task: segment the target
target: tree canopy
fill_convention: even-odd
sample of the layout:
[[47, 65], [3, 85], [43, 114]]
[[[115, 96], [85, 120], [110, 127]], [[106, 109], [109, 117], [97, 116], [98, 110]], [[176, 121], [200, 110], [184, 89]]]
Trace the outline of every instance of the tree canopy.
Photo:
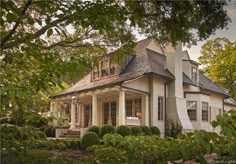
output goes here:
[[207, 41], [202, 47], [201, 54], [199, 58], [200, 63], [204, 64], [203, 65], [203, 72], [218, 85], [229, 90], [229, 94], [235, 99], [236, 99], [236, 42], [230, 42], [228, 39], [224, 38], [215, 38], [217, 39]]
[[218, 28], [224, 28], [230, 20], [224, 8], [226, 4], [226, 0], [204, 1], [164, 1], [142, 0], [138, 1], [112, 0], [96, 0], [92, 1], [76, 0], [1, 0], [0, 13], [1, 11], [0, 32], [1, 66], [0, 74], [1, 76], [1, 100], [3, 105], [16, 104], [22, 104], [34, 94], [40, 91], [46, 91], [50, 88], [61, 84], [60, 83], [68, 73], [78, 76], [83, 74], [89, 71], [91, 60], [107, 52], [118, 48], [123, 49], [120, 53], [132, 53], [132, 49], [134, 45], [135, 38], [132, 30], [137, 29], [144, 34], [157, 39], [162, 42], [170, 41], [174, 43], [179, 40], [180, 42], [194, 44], [196, 40], [206, 39], [211, 34]]

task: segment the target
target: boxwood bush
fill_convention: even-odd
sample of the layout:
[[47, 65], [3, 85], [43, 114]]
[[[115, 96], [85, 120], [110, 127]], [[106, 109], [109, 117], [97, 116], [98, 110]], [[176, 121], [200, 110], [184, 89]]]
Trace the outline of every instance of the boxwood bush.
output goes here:
[[151, 129], [147, 126], [141, 126], [141, 129], [144, 135], [151, 135], [152, 134]]
[[97, 134], [98, 136], [99, 134], [99, 127], [95, 125], [91, 127], [88, 129], [88, 132], [93, 132]]
[[104, 125], [100, 128], [99, 133], [100, 137], [103, 137], [104, 135], [109, 133], [113, 134], [115, 132], [115, 128], [111, 125]]
[[49, 126], [45, 128], [44, 133], [45, 133], [47, 137], [55, 137], [55, 127], [51, 126]]
[[160, 136], [160, 132], [159, 128], [155, 126], [151, 126], [150, 128], [153, 136], [154, 135]]
[[132, 135], [136, 135], [134, 136], [142, 134], [142, 129], [138, 126], [132, 126], [130, 129], [132, 133]]
[[125, 136], [131, 135], [131, 131], [128, 126], [122, 125], [121, 125], [117, 127], [115, 132], [118, 134], [119, 134], [124, 137]]
[[87, 132], [82, 138], [80, 144], [80, 146], [82, 150], [86, 150], [89, 146], [95, 145], [99, 145], [100, 143], [99, 138], [97, 134], [93, 132]]

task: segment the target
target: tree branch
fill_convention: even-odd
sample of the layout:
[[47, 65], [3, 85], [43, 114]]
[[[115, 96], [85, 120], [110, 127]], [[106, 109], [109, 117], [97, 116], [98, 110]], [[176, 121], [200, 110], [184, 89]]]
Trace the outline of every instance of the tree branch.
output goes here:
[[25, 14], [30, 5], [31, 5], [32, 1], [33, 0], [28, 0], [23, 9], [20, 16], [18, 18], [15, 25], [14, 25], [12, 29], [8, 34], [8, 35], [3, 38], [0, 44], [0, 47], [3, 47], [6, 42], [10, 39], [15, 32], [20, 23], [20, 22], [22, 18]]
[[0, 47], [2, 49], [8, 49], [13, 48], [13, 47], [25, 42], [27, 40], [40, 37], [42, 35], [50, 28], [56, 25], [61, 22], [62, 22], [68, 18], [68, 16], [66, 16], [61, 18], [60, 18], [53, 21], [43, 27], [33, 34], [33, 36], [31, 35], [32, 36], [27, 36], [24, 38], [20, 40], [13, 42], [11, 42], [7, 43]]

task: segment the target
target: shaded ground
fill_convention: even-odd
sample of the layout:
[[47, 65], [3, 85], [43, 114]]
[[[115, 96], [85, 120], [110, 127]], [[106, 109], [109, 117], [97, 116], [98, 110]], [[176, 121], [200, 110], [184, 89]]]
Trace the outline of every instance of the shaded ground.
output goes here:
[[83, 151], [79, 150], [59, 150], [55, 149], [51, 150], [43, 149], [39, 149], [45, 151], [52, 154], [56, 157], [68, 159], [75, 159], [77, 160], [84, 159], [93, 155], [95, 154], [92, 152]]

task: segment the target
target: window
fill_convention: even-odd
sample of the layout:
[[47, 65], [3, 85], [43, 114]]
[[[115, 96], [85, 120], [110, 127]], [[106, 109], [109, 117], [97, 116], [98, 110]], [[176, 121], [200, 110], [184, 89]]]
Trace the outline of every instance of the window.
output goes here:
[[141, 113], [141, 109], [142, 107], [141, 102], [141, 98], [136, 99], [128, 100], [126, 102], [126, 116], [129, 117], [137, 117], [137, 113]]
[[204, 121], [208, 121], [208, 103], [206, 102], [202, 102], [202, 120]]
[[93, 80], [99, 79], [99, 71], [97, 70], [95, 71], [93, 71]]
[[195, 101], [187, 101], [187, 109], [188, 115], [190, 120], [195, 121], [197, 120], [197, 112], [196, 114], [197, 106], [197, 102]]
[[127, 100], [126, 103], [126, 116], [128, 116], [128, 117], [132, 116], [132, 100]]
[[101, 79], [116, 75], [119, 73], [118, 66], [117, 64], [112, 64], [111, 57], [106, 56], [104, 57], [103, 57], [99, 63], [99, 67], [93, 70], [92, 73], [92, 78], [90, 78], [94, 81], [97, 80], [101, 80]]
[[163, 112], [164, 114], [163, 109], [164, 111], [163, 106], [163, 97], [158, 97], [158, 120], [163, 121]]
[[116, 126], [116, 102], [111, 102], [111, 121], [113, 126]]
[[197, 68], [193, 67], [192, 68], [192, 78], [191, 78], [194, 83], [197, 83]]
[[103, 112], [104, 116], [103, 120], [104, 118], [103, 123], [104, 124], [108, 124], [109, 114], [109, 103], [104, 103]]
[[137, 113], [141, 113], [141, 98], [137, 99], [134, 100], [135, 104], [135, 117]]
[[111, 125], [116, 126], [116, 102], [107, 102], [103, 104], [103, 124], [113, 124]]
[[84, 114], [84, 127], [88, 127], [89, 126], [89, 122], [91, 118], [91, 105], [85, 105]]

